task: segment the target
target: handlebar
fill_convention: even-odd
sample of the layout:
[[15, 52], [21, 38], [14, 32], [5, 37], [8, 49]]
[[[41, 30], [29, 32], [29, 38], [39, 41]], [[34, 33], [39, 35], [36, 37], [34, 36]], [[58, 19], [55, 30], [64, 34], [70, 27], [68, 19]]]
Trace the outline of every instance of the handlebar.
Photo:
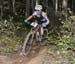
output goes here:
[[39, 24], [37, 22], [33, 22], [31, 23], [28, 21], [23, 21], [27, 24], [28, 24], [33, 27], [35, 27]]

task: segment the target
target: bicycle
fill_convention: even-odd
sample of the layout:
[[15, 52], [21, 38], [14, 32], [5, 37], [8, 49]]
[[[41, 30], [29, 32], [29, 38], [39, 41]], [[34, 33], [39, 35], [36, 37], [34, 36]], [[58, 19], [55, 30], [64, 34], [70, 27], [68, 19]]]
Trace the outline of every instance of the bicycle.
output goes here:
[[[30, 31], [27, 35], [24, 41], [24, 43], [22, 49], [22, 54], [24, 55], [28, 55], [31, 49], [34, 38], [36, 38], [34, 39], [40, 43], [41, 46], [42, 44], [41, 45], [42, 41], [41, 43], [40, 38], [41, 33], [40, 35], [40, 29], [41, 25], [40, 25], [36, 22], [31, 22], [33, 23], [26, 22], [33, 27], [31, 29]], [[46, 27], [44, 30], [45, 35], [44, 33], [44, 39], [47, 38], [48, 38], [48, 31]], [[43, 44], [45, 44], [44, 41]]]

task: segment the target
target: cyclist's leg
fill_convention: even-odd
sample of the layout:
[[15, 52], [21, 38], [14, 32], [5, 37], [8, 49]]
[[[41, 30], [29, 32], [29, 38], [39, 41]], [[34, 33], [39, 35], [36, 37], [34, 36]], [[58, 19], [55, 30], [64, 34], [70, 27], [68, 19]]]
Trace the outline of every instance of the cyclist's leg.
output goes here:
[[41, 27], [40, 34], [40, 45], [45, 45], [44, 38], [44, 29], [45, 28]]
[[45, 29], [47, 25], [42, 25], [46, 22], [43, 22], [41, 25], [41, 36], [43, 41], [44, 37], [43, 39], [44, 34], [44, 27]]
[[41, 33], [42, 37], [44, 33], [44, 28], [42, 26], [41, 28]]
[[48, 27], [47, 26], [46, 22], [48, 21], [43, 21], [42, 20], [41, 25], [43, 28], [44, 31], [44, 28]]

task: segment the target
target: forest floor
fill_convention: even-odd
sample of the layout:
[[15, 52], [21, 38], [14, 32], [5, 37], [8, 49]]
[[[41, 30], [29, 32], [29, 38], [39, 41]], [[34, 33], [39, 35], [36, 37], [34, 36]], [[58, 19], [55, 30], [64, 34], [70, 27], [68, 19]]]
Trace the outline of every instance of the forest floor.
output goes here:
[[22, 56], [21, 57], [20, 52], [14, 53], [14, 54], [9, 56], [1, 55], [0, 56], [0, 64], [70, 64], [69, 60], [63, 56], [61, 55], [57, 55], [54, 53], [48, 54], [48, 51], [46, 47], [36, 47], [36, 49], [35, 47], [33, 51], [32, 49], [32, 51], [29, 55], [25, 57], [26, 56]]

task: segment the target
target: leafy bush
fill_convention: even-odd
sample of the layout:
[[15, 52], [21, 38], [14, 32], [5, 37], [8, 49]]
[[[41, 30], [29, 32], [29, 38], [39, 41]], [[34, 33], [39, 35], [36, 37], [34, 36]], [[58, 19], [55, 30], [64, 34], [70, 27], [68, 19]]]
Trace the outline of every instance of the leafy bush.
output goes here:
[[2, 35], [1, 37], [0, 35], [0, 45], [1, 43], [0, 48], [0, 52], [3, 53], [11, 53], [18, 50], [18, 49], [22, 43], [21, 39], [16, 37], [15, 38], [7, 37], [6, 35]]
[[[74, 17], [73, 15], [73, 19], [71, 16], [71, 18], [67, 18], [69, 19], [65, 21], [61, 20], [60, 22], [63, 24], [60, 26], [60, 31], [61, 32], [57, 33], [57, 36], [55, 32], [54, 34], [53, 31], [48, 33], [50, 34], [50, 35], [48, 39], [47, 38], [47, 43], [48, 45], [51, 44], [49, 45], [54, 44], [56, 46], [57, 46], [58, 49], [63, 50], [72, 49], [70, 50], [75, 50], [75, 35], [74, 37], [75, 33], [73, 28], [75, 27], [75, 25], [73, 25], [71, 25], [75, 22], [70, 20], [72, 19], [73, 21]], [[71, 30], [72, 28], [73, 30], [74, 31]], [[72, 27], [70, 26], [74, 26]], [[71, 24], [71, 22], [72, 22], [72, 23]]]
[[[74, 59], [75, 53], [75, 27], [74, 29], [75, 25], [75, 19], [74, 21], [75, 17], [75, 16], [70, 16], [72, 17], [68, 17], [68, 19], [64, 21], [62, 20], [59, 22], [63, 24], [58, 27], [60, 28], [59, 32], [55, 32], [57, 31], [52, 29], [51, 31], [50, 29], [49, 36], [46, 42], [47, 42], [48, 50], [49, 48], [49, 53], [54, 54], [52, 53], [59, 55], [61, 54], [62, 55], [67, 58], [69, 60], [70, 64], [75, 64], [75, 57]], [[64, 54], [62, 54], [62, 53], [63, 53]], [[74, 54], [74, 55], [73, 56], [73, 54]]]
[[13, 17], [5, 19], [0, 20], [0, 53], [13, 53], [13, 52], [18, 50], [20, 48], [18, 47], [22, 45], [22, 41], [23, 41], [28, 31], [27, 27], [23, 26], [25, 25], [23, 21], [23, 18], [21, 17], [16, 17], [18, 16], [14, 17]]

